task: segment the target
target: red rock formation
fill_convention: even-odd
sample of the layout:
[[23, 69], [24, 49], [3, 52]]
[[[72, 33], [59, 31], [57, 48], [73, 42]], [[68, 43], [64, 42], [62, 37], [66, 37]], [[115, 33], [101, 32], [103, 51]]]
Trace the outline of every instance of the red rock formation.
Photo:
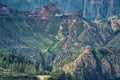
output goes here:
[[46, 7], [48, 7], [48, 9], [52, 10], [56, 8], [55, 4], [50, 4]]
[[43, 7], [37, 14], [38, 14], [44, 17], [48, 17], [52, 15], [59, 14], [60, 14], [60, 11], [56, 8], [55, 4], [51, 4], [53, 3], [49, 4]]

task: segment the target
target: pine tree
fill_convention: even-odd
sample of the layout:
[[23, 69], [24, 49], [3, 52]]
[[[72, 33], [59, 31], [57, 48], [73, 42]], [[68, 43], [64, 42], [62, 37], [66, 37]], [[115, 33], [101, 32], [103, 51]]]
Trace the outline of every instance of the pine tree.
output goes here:
[[31, 68], [32, 74], [36, 74], [36, 67], [33, 65], [31, 65]]
[[40, 64], [38, 70], [39, 73], [37, 74], [42, 74], [43, 76], [44, 72], [44, 68], [42, 64]]
[[16, 70], [17, 66], [16, 68], [16, 63], [12, 63], [12, 71], [16, 71], [17, 69]]
[[29, 74], [36, 74], [36, 67], [34, 65], [30, 64], [31, 65], [27, 65], [25, 69], [25, 72]]
[[24, 64], [20, 63], [18, 65], [18, 71], [20, 72], [24, 72]]
[[1, 57], [0, 58], [0, 68], [2, 65], [3, 61]]

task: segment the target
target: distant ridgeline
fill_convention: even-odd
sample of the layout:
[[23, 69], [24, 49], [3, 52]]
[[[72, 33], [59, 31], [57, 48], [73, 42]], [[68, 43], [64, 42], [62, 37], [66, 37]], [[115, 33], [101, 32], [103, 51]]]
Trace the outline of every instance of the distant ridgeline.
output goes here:
[[83, 16], [88, 19], [91, 20], [97, 20], [107, 18], [114, 15], [120, 15], [120, 1], [118, 0], [74, 0], [76, 1], [70, 0], [51, 0], [53, 1], [49, 0], [35, 0], [37, 1], [31, 0], [0, 0], [0, 3], [4, 4], [9, 6], [10, 8], [15, 9], [19, 11], [29, 11], [33, 13], [38, 11], [44, 6], [49, 4], [54, 3], [56, 6], [60, 11], [61, 12], [64, 14], [72, 13], [78, 9], [79, 9], [83, 12]]

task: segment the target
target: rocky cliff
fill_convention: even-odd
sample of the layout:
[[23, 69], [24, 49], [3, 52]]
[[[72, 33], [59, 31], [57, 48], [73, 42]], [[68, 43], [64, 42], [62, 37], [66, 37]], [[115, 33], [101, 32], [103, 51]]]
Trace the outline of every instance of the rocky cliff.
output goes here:
[[63, 68], [63, 70], [65, 70], [67, 72], [72, 72], [72, 74], [73, 74], [77, 77], [81, 76], [81, 75], [83, 76], [85, 80], [116, 80], [120, 78], [120, 61], [119, 63], [120, 59], [119, 60], [120, 52], [119, 54], [120, 50], [119, 48], [111, 47], [97, 48], [93, 49], [89, 46], [86, 47], [82, 48], [82, 49], [79, 56], [75, 59], [75, 61], [70, 64], [66, 64]]
[[[120, 42], [119, 37], [120, 39], [119, 27], [120, 29], [119, 17], [112, 17], [107, 20], [95, 22], [97, 25], [98, 32], [100, 35], [103, 41], [108, 41], [107, 43], [105, 42], [106, 45], [104, 45], [105, 47], [94, 48], [89, 46], [87, 46], [83, 47], [80, 51], [79, 56], [74, 57], [70, 57], [74, 59], [73, 60], [67, 64], [64, 64], [64, 66], [62, 68], [64, 71], [69, 72], [77, 77], [81, 76], [81, 75], [83, 76], [85, 80], [116, 80], [120, 78], [120, 65], [119, 61], [120, 51], [119, 45], [120, 47]], [[64, 61], [64, 59], [62, 63], [66, 63]], [[101, 30], [102, 29], [104, 30]]]
[[37, 1], [31, 0], [1, 0], [0, 3], [5, 4], [9, 6], [13, 9], [16, 9], [22, 11], [29, 11], [35, 13], [33, 12], [39, 11], [40, 8], [48, 4], [53, 3], [54, 3], [59, 10], [61, 10], [61, 12], [65, 14], [70, 13], [72, 13], [78, 9], [82, 9], [81, 10], [83, 13], [84, 17], [90, 20], [95, 20], [107, 18], [114, 15], [120, 15], [120, 1], [118, 0], [74, 0], [76, 1], [70, 0], [64, 0], [66, 1], [62, 0], [35, 0]]
[[[28, 59], [36, 63], [37, 62], [41, 63], [45, 65], [55, 65], [59, 63], [60, 63], [60, 67], [62, 67], [65, 72], [69, 72], [77, 77], [82, 75], [86, 80], [93, 79], [103, 80], [110, 79], [116, 79], [120, 77], [120, 65], [119, 61], [120, 34], [120, 17], [118, 16], [113, 16], [109, 18], [101, 20], [95, 21], [90, 21], [85, 18], [84, 11], [82, 11], [83, 15], [75, 14], [63, 14], [55, 15], [58, 8], [54, 4], [50, 4], [43, 7], [41, 9], [38, 13], [40, 13], [41, 14], [36, 14], [24, 11], [20, 11], [15, 9], [11, 9], [7, 6], [3, 5], [0, 5], [0, 52], [3, 53], [10, 52], [14, 51], [22, 54], [28, 57], [27, 59]], [[101, 5], [104, 2], [94, 0], [92, 3]], [[88, 5], [92, 1], [85, 0], [83, 0], [84, 4]], [[49, 15], [53, 15], [45, 18], [43, 18], [44, 14]], [[83, 10], [81, 9], [78, 12], [78, 13]], [[31, 2], [33, 0], [27, 0]], [[97, 17], [93, 18], [91, 19], [96, 19]], [[9, 2], [7, 5], [9, 5], [10, 6]], [[24, 4], [24, 0], [22, 3]], [[118, 11], [117, 9], [114, 11]], [[87, 17], [91, 17], [90, 15]], [[107, 4], [107, 2], [104, 3]], [[44, 12], [45, 9], [45, 14]], [[99, 76], [97, 77], [94, 76]]]

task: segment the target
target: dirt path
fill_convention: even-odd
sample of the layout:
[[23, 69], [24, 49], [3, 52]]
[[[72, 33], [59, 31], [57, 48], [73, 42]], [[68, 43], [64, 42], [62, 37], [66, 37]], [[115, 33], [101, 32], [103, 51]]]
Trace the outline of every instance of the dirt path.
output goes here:
[[37, 75], [37, 78], [40, 80], [44, 80], [49, 78], [51, 76], [47, 75]]
[[36, 77], [40, 80], [44, 80], [44, 76], [38, 76]]

